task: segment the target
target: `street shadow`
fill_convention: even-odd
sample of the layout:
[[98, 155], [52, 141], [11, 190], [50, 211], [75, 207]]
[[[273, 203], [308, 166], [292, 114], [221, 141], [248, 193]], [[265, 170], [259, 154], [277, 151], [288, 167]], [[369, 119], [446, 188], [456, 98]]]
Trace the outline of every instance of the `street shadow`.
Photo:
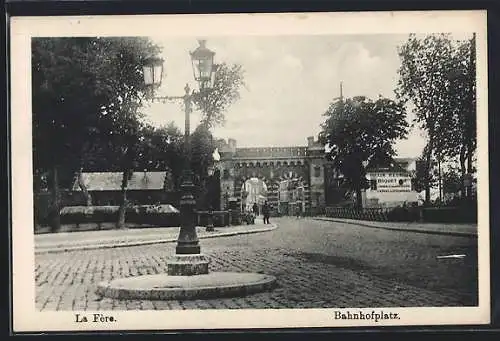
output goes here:
[[[310, 263], [319, 263], [368, 275], [392, 282], [396, 284], [398, 283], [428, 290], [450, 294], [454, 296], [461, 301], [464, 306], [477, 306], [478, 302], [478, 297], [477, 276], [472, 276], [472, 278], [456, 278], [456, 287], [451, 289], [447, 288], [450, 285], [442, 286], [437, 278], [425, 278], [420, 272], [416, 272], [411, 268], [404, 268], [393, 269], [385, 267], [379, 267], [360, 261], [351, 258], [317, 253], [298, 252], [296, 253], [287, 253], [287, 256], [291, 256]], [[469, 273], [475, 273], [474, 269], [470, 269]], [[471, 258], [475, 258], [473, 254]]]

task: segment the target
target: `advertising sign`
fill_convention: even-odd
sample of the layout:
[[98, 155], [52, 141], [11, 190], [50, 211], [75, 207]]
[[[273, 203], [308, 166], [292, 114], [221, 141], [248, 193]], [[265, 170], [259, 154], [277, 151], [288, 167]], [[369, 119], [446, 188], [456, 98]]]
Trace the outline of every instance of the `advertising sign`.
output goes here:
[[377, 191], [382, 192], [411, 192], [411, 181], [410, 177], [399, 176], [391, 177], [379, 177], [376, 179], [377, 183]]

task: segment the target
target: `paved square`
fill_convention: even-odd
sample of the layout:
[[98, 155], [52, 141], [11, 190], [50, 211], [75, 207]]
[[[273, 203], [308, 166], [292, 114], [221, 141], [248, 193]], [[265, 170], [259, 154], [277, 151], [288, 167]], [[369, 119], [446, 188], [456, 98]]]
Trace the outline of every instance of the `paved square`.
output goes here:
[[[274, 291], [236, 298], [182, 301], [117, 300], [99, 297], [95, 293], [96, 285], [101, 281], [137, 275], [166, 273], [166, 259], [176, 251], [174, 243], [42, 254], [36, 254], [36, 308], [43, 311], [60, 310], [127, 310], [204, 309], [281, 308], [375, 307], [477, 306], [477, 240], [463, 237], [430, 235], [373, 229], [346, 224], [300, 219], [283, 218], [278, 220], [279, 228], [271, 232], [201, 240], [202, 251], [211, 259], [210, 271], [258, 272], [277, 276], [278, 286]], [[437, 259], [437, 256], [450, 252], [460, 252], [468, 254], [464, 259]]]

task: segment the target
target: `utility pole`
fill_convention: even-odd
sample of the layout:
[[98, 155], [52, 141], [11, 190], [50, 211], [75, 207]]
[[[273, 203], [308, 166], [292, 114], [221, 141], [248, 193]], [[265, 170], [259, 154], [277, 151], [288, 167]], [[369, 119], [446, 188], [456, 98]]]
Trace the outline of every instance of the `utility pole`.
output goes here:
[[341, 80], [340, 85], [340, 96], [337, 98], [340, 100], [341, 110], [340, 116], [343, 117], [344, 117], [344, 107], [343, 90], [343, 83]]

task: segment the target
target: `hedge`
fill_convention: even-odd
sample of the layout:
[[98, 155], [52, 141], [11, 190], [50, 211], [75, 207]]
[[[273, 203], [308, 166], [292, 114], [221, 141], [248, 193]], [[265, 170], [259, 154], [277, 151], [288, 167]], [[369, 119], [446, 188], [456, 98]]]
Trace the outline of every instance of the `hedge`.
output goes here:
[[[229, 226], [229, 212], [227, 211], [212, 211], [212, 213], [213, 223], [214, 227], [220, 227]], [[199, 211], [198, 214], [198, 219], [197, 224], [200, 226], [207, 226], [208, 224], [208, 216], [209, 212], [207, 211]]]
[[469, 206], [447, 207], [428, 207], [422, 209], [422, 216], [423, 220], [427, 222], [446, 223], [477, 223], [477, 205], [467, 205]]
[[[148, 224], [158, 226], [164, 226], [168, 227], [175, 226], [179, 226], [179, 213], [171, 210], [169, 205], [137, 205], [127, 207], [126, 212], [126, 222], [142, 224]], [[61, 219], [61, 224], [99, 223], [110, 222], [117, 222], [118, 216], [119, 206], [69, 206], [64, 208], [60, 211]]]
[[[255, 216], [251, 213], [241, 213], [235, 210], [230, 212], [228, 211], [212, 211], [213, 225], [216, 227], [222, 227], [231, 225], [250, 224], [254, 224], [255, 220]], [[198, 225], [203, 226], [207, 226], [208, 222], [208, 211], [198, 211]], [[228, 220], [231, 219], [231, 221]]]

